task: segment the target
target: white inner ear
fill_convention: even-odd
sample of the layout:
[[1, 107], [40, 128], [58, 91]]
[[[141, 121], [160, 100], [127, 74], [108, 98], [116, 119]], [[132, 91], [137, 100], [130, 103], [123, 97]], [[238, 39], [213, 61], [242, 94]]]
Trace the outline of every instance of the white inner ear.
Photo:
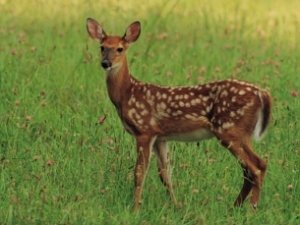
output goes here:
[[104, 37], [103, 33], [103, 29], [99, 26], [97, 26], [97, 33], [99, 38], [102, 39]]
[[125, 38], [126, 40], [130, 39], [130, 37], [132, 34], [130, 27], [129, 29], [127, 29]]

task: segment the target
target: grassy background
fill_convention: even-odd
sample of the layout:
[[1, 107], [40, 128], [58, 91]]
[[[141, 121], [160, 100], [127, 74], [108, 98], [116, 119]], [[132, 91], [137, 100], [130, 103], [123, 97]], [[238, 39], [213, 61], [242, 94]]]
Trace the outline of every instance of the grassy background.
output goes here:
[[[188, 1], [167, 1], [153, 0], [145, 2], [131, 0], [123, 1], [112, 0], [82, 1], [40, 0], [20, 1], [0, 0], [0, 210], [0, 224], [171, 224], [300, 224], [300, 141], [299, 137], [300, 93], [300, 2], [295, 0], [235, 1], [200, 0]], [[233, 208], [232, 204], [242, 184], [242, 173], [236, 160], [214, 140], [199, 143], [171, 143], [172, 150], [173, 180], [177, 197], [183, 204], [182, 209], [175, 209], [169, 200], [157, 176], [154, 159], [145, 184], [143, 208], [139, 214], [132, 214], [133, 169], [135, 162], [135, 152], [133, 139], [123, 129], [115, 111], [107, 96], [105, 84], [105, 73], [99, 69], [98, 45], [88, 38], [85, 27], [86, 17], [94, 17], [102, 23], [107, 33], [122, 34], [133, 20], [142, 21], [142, 34], [138, 42], [133, 45], [128, 53], [132, 73], [139, 79], [166, 85], [187, 85], [232, 77], [249, 81], [270, 90], [274, 99], [273, 119], [266, 137], [260, 142], [255, 144], [256, 151], [268, 160], [268, 169], [259, 208], [255, 214], [250, 208], [248, 202], [240, 209]], [[102, 123], [98, 123], [105, 114], [107, 119]]]

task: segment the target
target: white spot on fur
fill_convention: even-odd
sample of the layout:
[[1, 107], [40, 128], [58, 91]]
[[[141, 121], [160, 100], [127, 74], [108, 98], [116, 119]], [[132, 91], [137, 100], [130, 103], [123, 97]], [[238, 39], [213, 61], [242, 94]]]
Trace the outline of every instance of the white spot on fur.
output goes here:
[[226, 122], [222, 124], [222, 128], [225, 129], [227, 129], [233, 126], [234, 124], [230, 122]]
[[151, 95], [151, 91], [149, 90], [148, 89], [146, 93], [147, 97], [149, 97], [150, 99]]
[[228, 94], [227, 90], [225, 90], [221, 93], [221, 97], [225, 97], [229, 95]]
[[195, 99], [196, 103], [196, 104], [200, 104], [201, 102], [202, 101], [198, 98]]
[[189, 114], [185, 114], [184, 117], [191, 120], [195, 119], [195, 117]]
[[204, 101], [206, 101], [210, 98], [207, 96], [206, 96], [202, 97], [203, 102]]
[[239, 115], [243, 116], [244, 114], [244, 110], [242, 109], [238, 109], [237, 112]]
[[131, 119], [133, 119], [133, 114], [136, 114], [136, 109], [135, 108], [131, 108], [133, 109], [128, 110], [128, 117]]
[[160, 102], [162, 103], [158, 104], [158, 106], [160, 109], [165, 110], [167, 106], [166, 105], [164, 102]]
[[207, 113], [210, 112], [211, 108], [212, 110], [212, 104], [206, 107], [206, 111]]
[[238, 89], [236, 87], [232, 86], [230, 89], [231, 92], [236, 93], [238, 92]]
[[152, 116], [149, 122], [151, 126], [156, 126], [156, 122], [154, 118]]
[[158, 92], [157, 91], [156, 96], [159, 100], [161, 97], [161, 96], [160, 92]]
[[178, 110], [176, 111], [178, 115], [182, 115], [184, 113], [180, 110]]
[[235, 112], [231, 111], [230, 113], [230, 117], [234, 118], [236, 116]]
[[145, 116], [149, 114], [149, 112], [148, 111], [144, 109], [140, 114], [143, 116]]
[[239, 93], [239, 95], [244, 95], [246, 93], [245, 90], [240, 90]]
[[197, 104], [196, 101], [196, 99], [192, 99], [191, 101], [191, 105], [193, 105], [193, 106]]
[[139, 119], [137, 120], [141, 119], [141, 117], [137, 112], [135, 115], [136, 119]]

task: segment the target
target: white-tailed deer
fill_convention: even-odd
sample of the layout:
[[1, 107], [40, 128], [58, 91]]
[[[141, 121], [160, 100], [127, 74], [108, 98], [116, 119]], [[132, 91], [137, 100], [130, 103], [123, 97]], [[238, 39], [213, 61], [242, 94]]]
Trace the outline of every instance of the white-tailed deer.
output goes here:
[[142, 190], [152, 151], [154, 151], [157, 157], [160, 178], [167, 189], [173, 202], [177, 204], [171, 181], [167, 141], [171, 140], [184, 141], [197, 141], [215, 136], [224, 147], [228, 149], [238, 160], [243, 170], [244, 182], [241, 190], [235, 202], [235, 206], [240, 206], [252, 190], [251, 205], [255, 208], [259, 199], [259, 195], [266, 170], [266, 163], [252, 151], [251, 141], [252, 137], [260, 137], [265, 130], [269, 122], [271, 111], [271, 97], [267, 92], [251, 84], [235, 80], [223, 80], [195, 86], [185, 87], [165, 87], [144, 83], [133, 78], [129, 71], [125, 52], [131, 43], [135, 42], [139, 37], [141, 29], [139, 21], [130, 24], [123, 37], [107, 35], [98, 22], [90, 18], [86, 20], [89, 36], [100, 42], [102, 59], [101, 64], [108, 74], [106, 78], [108, 93], [126, 130], [136, 138], [137, 159], [135, 173], [134, 210], [140, 209]]

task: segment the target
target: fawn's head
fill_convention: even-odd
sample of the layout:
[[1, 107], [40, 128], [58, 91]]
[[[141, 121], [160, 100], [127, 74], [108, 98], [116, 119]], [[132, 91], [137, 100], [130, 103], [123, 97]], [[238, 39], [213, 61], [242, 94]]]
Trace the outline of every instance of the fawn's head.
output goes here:
[[100, 42], [100, 46], [102, 59], [101, 60], [101, 64], [104, 69], [108, 71], [112, 69], [116, 69], [120, 67], [125, 60], [125, 53], [130, 43], [135, 42], [138, 38], [140, 34], [141, 29], [140, 22], [136, 21], [129, 25], [123, 37], [119, 36], [113, 36], [107, 35], [99, 23], [95, 19], [87, 18], [87, 30], [91, 38], [92, 38]]

